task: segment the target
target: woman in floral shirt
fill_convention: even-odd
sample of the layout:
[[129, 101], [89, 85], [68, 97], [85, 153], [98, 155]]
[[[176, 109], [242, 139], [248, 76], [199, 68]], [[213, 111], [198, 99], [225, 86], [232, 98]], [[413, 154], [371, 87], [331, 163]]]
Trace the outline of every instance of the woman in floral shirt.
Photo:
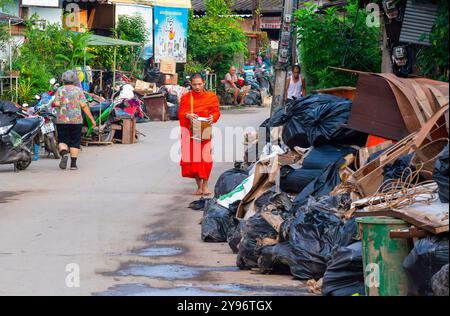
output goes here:
[[82, 134], [82, 124], [83, 126], [82, 110], [84, 111], [88, 119], [92, 121], [94, 127], [96, 127], [95, 119], [92, 115], [87, 103], [83, 90], [74, 85], [76, 82], [76, 74], [72, 71], [67, 71], [62, 76], [63, 85], [57, 90], [53, 104], [53, 106], [59, 109], [56, 123], [58, 135], [59, 149], [61, 156], [61, 160], [59, 166], [62, 169], [67, 169], [68, 155], [70, 152], [71, 162], [70, 170], [77, 170], [77, 159], [79, 151]]

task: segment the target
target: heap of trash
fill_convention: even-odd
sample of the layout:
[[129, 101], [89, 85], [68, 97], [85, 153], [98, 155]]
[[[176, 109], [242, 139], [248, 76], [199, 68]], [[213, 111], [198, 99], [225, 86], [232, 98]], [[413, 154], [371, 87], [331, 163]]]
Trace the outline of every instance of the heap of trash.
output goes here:
[[[201, 238], [204, 242], [227, 242], [236, 257], [236, 265], [241, 269], [258, 271], [262, 274], [287, 274], [307, 282], [312, 292], [326, 295], [448, 295], [448, 211], [449, 160], [448, 133], [448, 84], [419, 78], [401, 79], [383, 74], [361, 74], [354, 95], [349, 99], [330, 94], [313, 94], [293, 101], [275, 110], [271, 117], [263, 122], [256, 141], [251, 143], [244, 160], [222, 174], [216, 182], [214, 198], [192, 202], [190, 208], [202, 211]], [[370, 79], [390, 93], [383, 99], [372, 86], [363, 84]], [[391, 129], [380, 129], [377, 123], [390, 125]], [[378, 107], [369, 111], [361, 109], [368, 105]], [[389, 111], [397, 116], [384, 117]]]

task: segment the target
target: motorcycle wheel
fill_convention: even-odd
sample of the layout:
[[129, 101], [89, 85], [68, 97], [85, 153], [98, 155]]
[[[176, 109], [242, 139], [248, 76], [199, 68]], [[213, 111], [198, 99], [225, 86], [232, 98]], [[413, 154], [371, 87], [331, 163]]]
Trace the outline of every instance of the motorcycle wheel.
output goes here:
[[16, 166], [18, 170], [22, 171], [28, 168], [31, 163], [31, 159], [29, 160], [22, 160], [16, 163]]
[[90, 138], [94, 141], [98, 141], [99, 140], [102, 142], [112, 142], [114, 137], [115, 132], [111, 127], [107, 127], [101, 132], [100, 137], [99, 137], [98, 133], [93, 134]]
[[107, 129], [105, 129], [101, 136], [101, 141], [104, 142], [112, 142], [113, 140], [114, 135], [115, 131], [113, 129], [109, 128]]
[[53, 133], [46, 136], [47, 150], [51, 153], [53, 154], [54, 159], [60, 159], [60, 155], [59, 153], [58, 146], [55, 135], [54, 133]]

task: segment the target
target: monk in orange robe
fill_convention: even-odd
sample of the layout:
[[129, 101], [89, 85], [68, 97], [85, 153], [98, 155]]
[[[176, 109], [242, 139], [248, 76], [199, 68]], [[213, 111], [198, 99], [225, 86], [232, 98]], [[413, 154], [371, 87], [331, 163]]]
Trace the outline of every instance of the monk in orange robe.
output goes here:
[[[213, 165], [212, 156], [211, 140], [201, 141], [192, 139], [191, 122], [199, 117], [203, 117], [207, 118], [209, 123], [213, 124], [217, 122], [220, 116], [219, 103], [218, 97], [212, 92], [206, 91], [204, 87], [204, 81], [200, 74], [194, 74], [191, 78], [192, 91], [184, 95], [181, 99], [180, 106], [178, 114], [181, 128], [181, 159], [180, 164], [182, 171], [182, 176], [195, 179], [197, 186], [197, 191], [193, 194], [198, 195], [210, 195], [212, 193], [208, 187], [208, 182]], [[191, 111], [191, 93], [193, 97], [193, 114]]]

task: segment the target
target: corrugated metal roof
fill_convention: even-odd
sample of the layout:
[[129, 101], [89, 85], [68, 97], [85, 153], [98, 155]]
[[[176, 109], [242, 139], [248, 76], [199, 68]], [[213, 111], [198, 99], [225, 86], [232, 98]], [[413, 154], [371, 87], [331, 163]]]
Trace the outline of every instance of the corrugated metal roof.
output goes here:
[[135, 4], [149, 5], [156, 6], [174, 7], [181, 8], [191, 8], [191, 1], [189, 0], [108, 0], [108, 2], [113, 3]]
[[[283, 0], [261, 0], [260, 5], [261, 12], [281, 12], [283, 5]], [[255, 0], [235, 0], [232, 7], [232, 11], [253, 11], [255, 8]], [[202, 12], [206, 11], [206, 0], [192, 0], [192, 8], [197, 12]]]
[[427, 39], [420, 41], [424, 34], [429, 34], [431, 31], [436, 21], [437, 15], [437, 5], [429, 2], [418, 1], [414, 1], [408, 0], [407, 3], [400, 36], [400, 41], [402, 42], [426, 45], [429, 45], [429, 41]]

